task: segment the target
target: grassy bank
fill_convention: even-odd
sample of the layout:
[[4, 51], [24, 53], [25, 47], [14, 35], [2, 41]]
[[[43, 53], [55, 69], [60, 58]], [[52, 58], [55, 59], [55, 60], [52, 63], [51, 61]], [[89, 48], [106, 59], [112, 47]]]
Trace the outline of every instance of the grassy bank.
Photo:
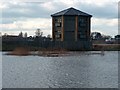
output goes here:
[[[68, 55], [70, 50], [66, 50], [61, 48], [51, 48], [53, 49], [49, 48], [38, 48], [24, 47], [18, 47], [13, 50], [10, 51], [12, 52], [8, 52], [7, 55], [11, 55], [24, 56], [31, 55], [46, 56], [55, 57]], [[93, 44], [92, 52], [93, 51], [120, 51], [120, 44]], [[83, 51], [83, 50], [77, 50], [79, 53], [79, 51]], [[87, 50], [84, 50], [84, 52], [85, 51]], [[37, 54], [36, 52], [37, 50]]]
[[[4, 46], [3, 44], [2, 49], [2, 51], [13, 51], [17, 48], [22, 47], [28, 49], [30, 51], [59, 51], [60, 49], [61, 48], [44, 48], [32, 46], [28, 47], [30, 46], [14, 46], [10, 45]], [[94, 51], [102, 51], [100, 50], [109, 51], [120, 51], [120, 44], [93, 44], [93, 46], [91, 50]], [[72, 51], [87, 51], [85, 50], [81, 50], [83, 49], [79, 50], [73, 50]], [[65, 49], [61, 49], [63, 50], [66, 51]], [[71, 51], [71, 50], [66, 50], [69, 51]]]
[[120, 51], [120, 44], [93, 44], [93, 49], [91, 50], [98, 51], [102, 51], [100, 50], [109, 51]]
[[7, 52], [6, 55], [11, 55], [22, 56], [33, 55], [44, 56], [48, 56], [52, 57], [61, 56], [68, 54], [68, 53], [69, 52], [64, 49], [59, 49], [61, 48], [55, 49], [56, 48], [52, 49], [46, 49], [40, 48], [42, 49], [39, 48], [37, 52], [35, 51], [33, 52], [27, 48], [21, 47], [17, 47], [19, 48], [16, 48], [12, 51], [11, 52]]

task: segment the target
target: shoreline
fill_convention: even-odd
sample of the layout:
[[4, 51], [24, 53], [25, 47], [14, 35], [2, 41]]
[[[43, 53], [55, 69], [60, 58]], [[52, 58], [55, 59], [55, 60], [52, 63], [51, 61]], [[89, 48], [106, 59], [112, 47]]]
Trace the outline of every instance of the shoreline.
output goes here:
[[29, 52], [29, 54], [23, 54], [19, 53], [21, 54], [16, 54], [15, 52], [15, 54], [11, 52], [7, 52], [2, 55], [18, 56], [36, 56], [49, 57], [62, 57], [71, 56], [75, 56], [88, 55], [86, 56], [93, 55], [102, 55], [103, 56], [107, 53], [105, 52], [110, 52], [108, 51], [68, 51], [65, 53], [55, 53], [57, 52], [52, 53], [48, 52], [43, 52], [45, 53], [36, 51], [34, 52]]
[[55, 51], [53, 50], [58, 51], [62, 51], [60, 50], [67, 51], [120, 51], [120, 44], [93, 44], [91, 49], [89, 50], [81, 50], [83, 49], [79, 50], [67, 50], [60, 48], [56, 49], [58, 48], [50, 48], [52, 49], [48, 48], [34, 47], [28, 47], [30, 46], [26, 47], [27, 46], [23, 47], [25, 46], [17, 47], [13, 47], [11, 50], [9, 47], [5, 48], [3, 47], [0, 51], [13, 51], [17, 48], [22, 48], [20, 47], [27, 49], [31, 52], [32, 51]]

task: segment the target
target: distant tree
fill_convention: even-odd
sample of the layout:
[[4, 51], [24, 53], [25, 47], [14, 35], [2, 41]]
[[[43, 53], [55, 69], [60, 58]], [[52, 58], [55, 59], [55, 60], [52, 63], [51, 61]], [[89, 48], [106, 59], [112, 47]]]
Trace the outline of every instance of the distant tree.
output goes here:
[[92, 32], [91, 34], [91, 38], [94, 39], [101, 39], [102, 37], [101, 33], [97, 32]]
[[31, 36], [29, 36], [29, 38], [34, 38]]
[[97, 33], [96, 37], [98, 38], [102, 38], [102, 37], [101, 33]]
[[120, 35], [116, 35], [115, 38], [116, 39], [120, 39]]
[[21, 31], [18, 36], [21, 37], [23, 37], [23, 33]]
[[4, 34], [3, 36], [7, 36], [9, 34], [5, 33]]
[[25, 32], [24, 37], [27, 38], [27, 32]]
[[40, 37], [42, 37], [43, 33], [43, 31], [42, 33], [40, 29], [37, 29], [35, 33], [35, 36]]
[[51, 35], [49, 34], [48, 33], [47, 38], [51, 38]]
[[102, 37], [104, 40], [109, 39], [111, 39], [113, 37], [109, 35], [102, 35]]
[[2, 34], [0, 31], [0, 36], [1, 38]]

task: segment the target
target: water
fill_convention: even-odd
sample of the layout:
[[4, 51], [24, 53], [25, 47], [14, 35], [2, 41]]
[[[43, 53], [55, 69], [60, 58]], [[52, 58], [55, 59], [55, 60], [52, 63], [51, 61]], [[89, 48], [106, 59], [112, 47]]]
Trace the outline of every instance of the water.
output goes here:
[[[52, 57], [32, 56], [11, 56], [3, 55], [2, 60], [2, 87], [5, 88], [117, 88], [118, 86], [118, 52], [116, 51], [105, 51], [105, 55], [95, 54], [91, 55], [93, 54], [88, 54], [93, 52], [81, 53], [76, 53], [75, 55], [62, 57]], [[97, 53], [99, 52], [94, 52]]]

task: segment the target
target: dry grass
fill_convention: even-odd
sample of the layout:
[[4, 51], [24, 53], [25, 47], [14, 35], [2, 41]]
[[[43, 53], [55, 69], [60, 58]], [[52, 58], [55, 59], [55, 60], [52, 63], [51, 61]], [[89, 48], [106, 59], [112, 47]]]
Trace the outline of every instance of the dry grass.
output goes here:
[[7, 55], [11, 55], [22, 56], [32, 55], [45, 56], [55, 57], [63, 55], [66, 55], [67, 53], [68, 52], [64, 49], [63, 49], [57, 48], [59, 49], [55, 48], [54, 49], [48, 48], [49, 49], [41, 48], [42, 49], [38, 50], [38, 53], [36, 53], [32, 52], [34, 53], [29, 52], [31, 51], [26, 48], [22, 47], [17, 47], [19, 48], [15, 48], [12, 52], [7, 53]]
[[21, 56], [25, 56], [30, 55], [29, 50], [23, 47], [17, 47], [19, 48], [15, 48], [12, 52], [6, 54], [9, 55], [14, 55]]
[[67, 54], [67, 50], [63, 49], [59, 49], [58, 47], [58, 49], [56, 48], [52, 49], [45, 49], [39, 50], [38, 55], [43, 56], [53, 56], [51, 57], [57, 56], [66, 55]]
[[93, 44], [93, 50], [118, 50], [119, 52], [120, 48], [120, 44]]

